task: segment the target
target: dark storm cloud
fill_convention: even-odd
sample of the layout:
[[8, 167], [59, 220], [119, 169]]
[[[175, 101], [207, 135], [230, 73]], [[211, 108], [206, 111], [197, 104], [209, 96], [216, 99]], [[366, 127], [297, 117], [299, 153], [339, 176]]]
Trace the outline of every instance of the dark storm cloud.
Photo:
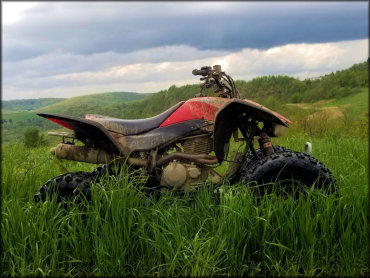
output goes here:
[[27, 7], [15, 22], [7, 5], [3, 5], [3, 13], [13, 20], [3, 23], [3, 80], [3, 99], [46, 97], [68, 97], [96, 92], [121, 91], [154, 92], [168, 87], [173, 84], [183, 85], [195, 82], [191, 74], [191, 69], [207, 65], [222, 64], [224, 69], [234, 77], [246, 80], [258, 76], [269, 74], [287, 74], [303, 77], [313, 77], [344, 68], [367, 59], [368, 55], [368, 4], [364, 2], [261, 2], [64, 2], [40, 2], [31, 8]]
[[276, 3], [236, 2], [232, 3], [220, 2], [182, 2], [178, 3], [162, 2], [112, 2], [108, 3], [80, 2], [74, 3], [44, 2], [27, 11], [21, 20], [14, 24], [3, 26], [3, 61], [19, 61], [57, 50], [62, 50], [69, 53], [85, 55], [108, 52], [127, 53], [132, 51], [171, 45], [186, 45], [202, 50], [218, 50], [235, 51], [245, 48], [254, 48], [265, 49], [273, 46], [291, 43], [312, 43], [349, 40], [367, 38], [368, 3], [364, 2], [351, 3], [345, 2], [320, 2], [280, 2]]

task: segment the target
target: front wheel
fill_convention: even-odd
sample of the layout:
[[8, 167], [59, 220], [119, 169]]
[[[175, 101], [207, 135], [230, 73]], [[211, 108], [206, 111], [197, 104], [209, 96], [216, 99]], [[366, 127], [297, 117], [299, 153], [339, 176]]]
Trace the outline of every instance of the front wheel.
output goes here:
[[239, 178], [242, 182], [258, 184], [259, 192], [270, 192], [272, 189], [291, 193], [295, 189], [299, 189], [315, 186], [315, 188], [323, 189], [326, 193], [332, 193], [336, 192], [335, 180], [330, 171], [323, 164], [313, 157], [303, 153], [292, 151], [288, 149], [284, 149], [283, 151], [268, 156], [264, 156], [248, 164], [249, 165], [244, 164], [246, 168], [241, 169]]

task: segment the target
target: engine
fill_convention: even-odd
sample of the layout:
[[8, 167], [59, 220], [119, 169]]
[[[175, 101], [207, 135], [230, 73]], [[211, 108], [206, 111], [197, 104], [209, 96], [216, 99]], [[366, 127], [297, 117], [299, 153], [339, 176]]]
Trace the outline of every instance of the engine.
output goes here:
[[212, 140], [209, 134], [203, 134], [201, 135], [193, 136], [185, 138], [185, 139], [182, 143], [183, 148], [185, 153], [194, 154], [209, 154], [211, 150], [212, 146]]
[[[173, 160], [166, 165], [163, 169], [161, 180], [161, 186], [168, 188], [174, 187], [186, 192], [195, 190], [195, 187], [208, 179], [214, 183], [220, 182], [221, 178], [218, 174], [209, 167], [205, 165], [197, 164], [193, 162], [181, 161]], [[209, 154], [212, 149], [212, 140], [210, 134], [204, 134], [185, 138], [182, 142], [180, 142], [183, 148], [183, 152], [189, 154]]]

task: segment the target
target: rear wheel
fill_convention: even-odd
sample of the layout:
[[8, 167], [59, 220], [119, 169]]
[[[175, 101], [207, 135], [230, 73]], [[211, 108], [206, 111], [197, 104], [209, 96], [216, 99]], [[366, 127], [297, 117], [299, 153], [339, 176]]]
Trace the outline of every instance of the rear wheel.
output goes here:
[[39, 190], [34, 196], [34, 200], [37, 202], [46, 200], [47, 196], [51, 197], [53, 196], [57, 198], [57, 202], [59, 202], [63, 199], [72, 200], [85, 199], [90, 202], [91, 198], [91, 186], [94, 182], [98, 183], [107, 176], [112, 177], [121, 178], [121, 175], [129, 175], [130, 179], [135, 179], [135, 171], [132, 167], [126, 172], [121, 171], [121, 167], [113, 164], [102, 164], [90, 173], [84, 172], [74, 172], [62, 174], [47, 181]]
[[51, 197], [56, 195], [57, 199], [57, 202], [59, 202], [63, 199], [69, 199], [67, 200], [75, 199], [80, 197], [85, 198], [89, 201], [91, 200], [91, 184], [94, 182], [99, 182], [102, 177], [106, 175], [113, 176], [119, 175], [119, 169], [110, 164], [103, 164], [96, 168], [91, 173], [83, 172], [76, 172], [66, 173], [53, 178], [49, 180], [43, 185], [42, 185], [37, 193], [34, 196], [35, 201], [37, 202], [46, 200], [47, 196]]
[[257, 187], [260, 193], [270, 192], [273, 190], [277, 190], [280, 192], [292, 193], [292, 191], [298, 192], [302, 189], [314, 186], [324, 190], [329, 193], [334, 193], [336, 190], [335, 180], [329, 170], [320, 162], [316, 159], [306, 154], [285, 149], [268, 156], [261, 157], [258, 159], [244, 164], [240, 172], [240, 181], [248, 183], [254, 183]]

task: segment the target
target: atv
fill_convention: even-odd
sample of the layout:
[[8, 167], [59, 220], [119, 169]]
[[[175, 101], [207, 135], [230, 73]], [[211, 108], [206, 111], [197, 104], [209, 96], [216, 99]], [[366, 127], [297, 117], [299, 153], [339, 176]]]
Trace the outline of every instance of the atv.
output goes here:
[[[83, 118], [54, 114], [37, 114], [72, 131], [73, 132], [49, 132], [50, 135], [61, 136], [62, 142], [50, 150], [56, 158], [98, 164], [103, 164], [90, 173], [84, 172], [66, 173], [48, 180], [34, 196], [37, 201], [46, 199], [47, 195], [56, 193], [59, 199], [76, 197], [82, 192], [88, 200], [91, 196], [91, 185], [100, 181], [104, 175], [120, 176], [123, 169], [139, 170], [148, 177], [146, 186], [158, 192], [166, 192], [173, 189], [183, 192], [191, 192], [202, 186], [209, 184], [219, 185], [227, 181], [231, 183], [240, 183], [259, 186], [265, 190], [275, 184], [288, 191], [294, 186], [306, 188], [314, 186], [331, 192], [335, 192], [335, 181], [331, 173], [324, 165], [307, 153], [296, 152], [286, 148], [272, 145], [270, 137], [276, 137], [293, 122], [281, 115], [259, 104], [247, 99], [241, 99], [233, 79], [222, 70], [220, 65], [192, 70], [193, 75], [201, 75], [201, 92], [191, 99], [180, 102], [157, 116], [144, 119], [130, 120], [92, 114], [87, 115]], [[226, 173], [220, 175], [215, 168], [225, 162], [229, 164]], [[218, 97], [208, 97], [202, 92], [204, 88], [212, 88]], [[229, 151], [231, 140], [240, 145], [236, 151]], [[260, 147], [255, 149], [255, 138]], [[76, 140], [83, 143], [76, 146]]]

